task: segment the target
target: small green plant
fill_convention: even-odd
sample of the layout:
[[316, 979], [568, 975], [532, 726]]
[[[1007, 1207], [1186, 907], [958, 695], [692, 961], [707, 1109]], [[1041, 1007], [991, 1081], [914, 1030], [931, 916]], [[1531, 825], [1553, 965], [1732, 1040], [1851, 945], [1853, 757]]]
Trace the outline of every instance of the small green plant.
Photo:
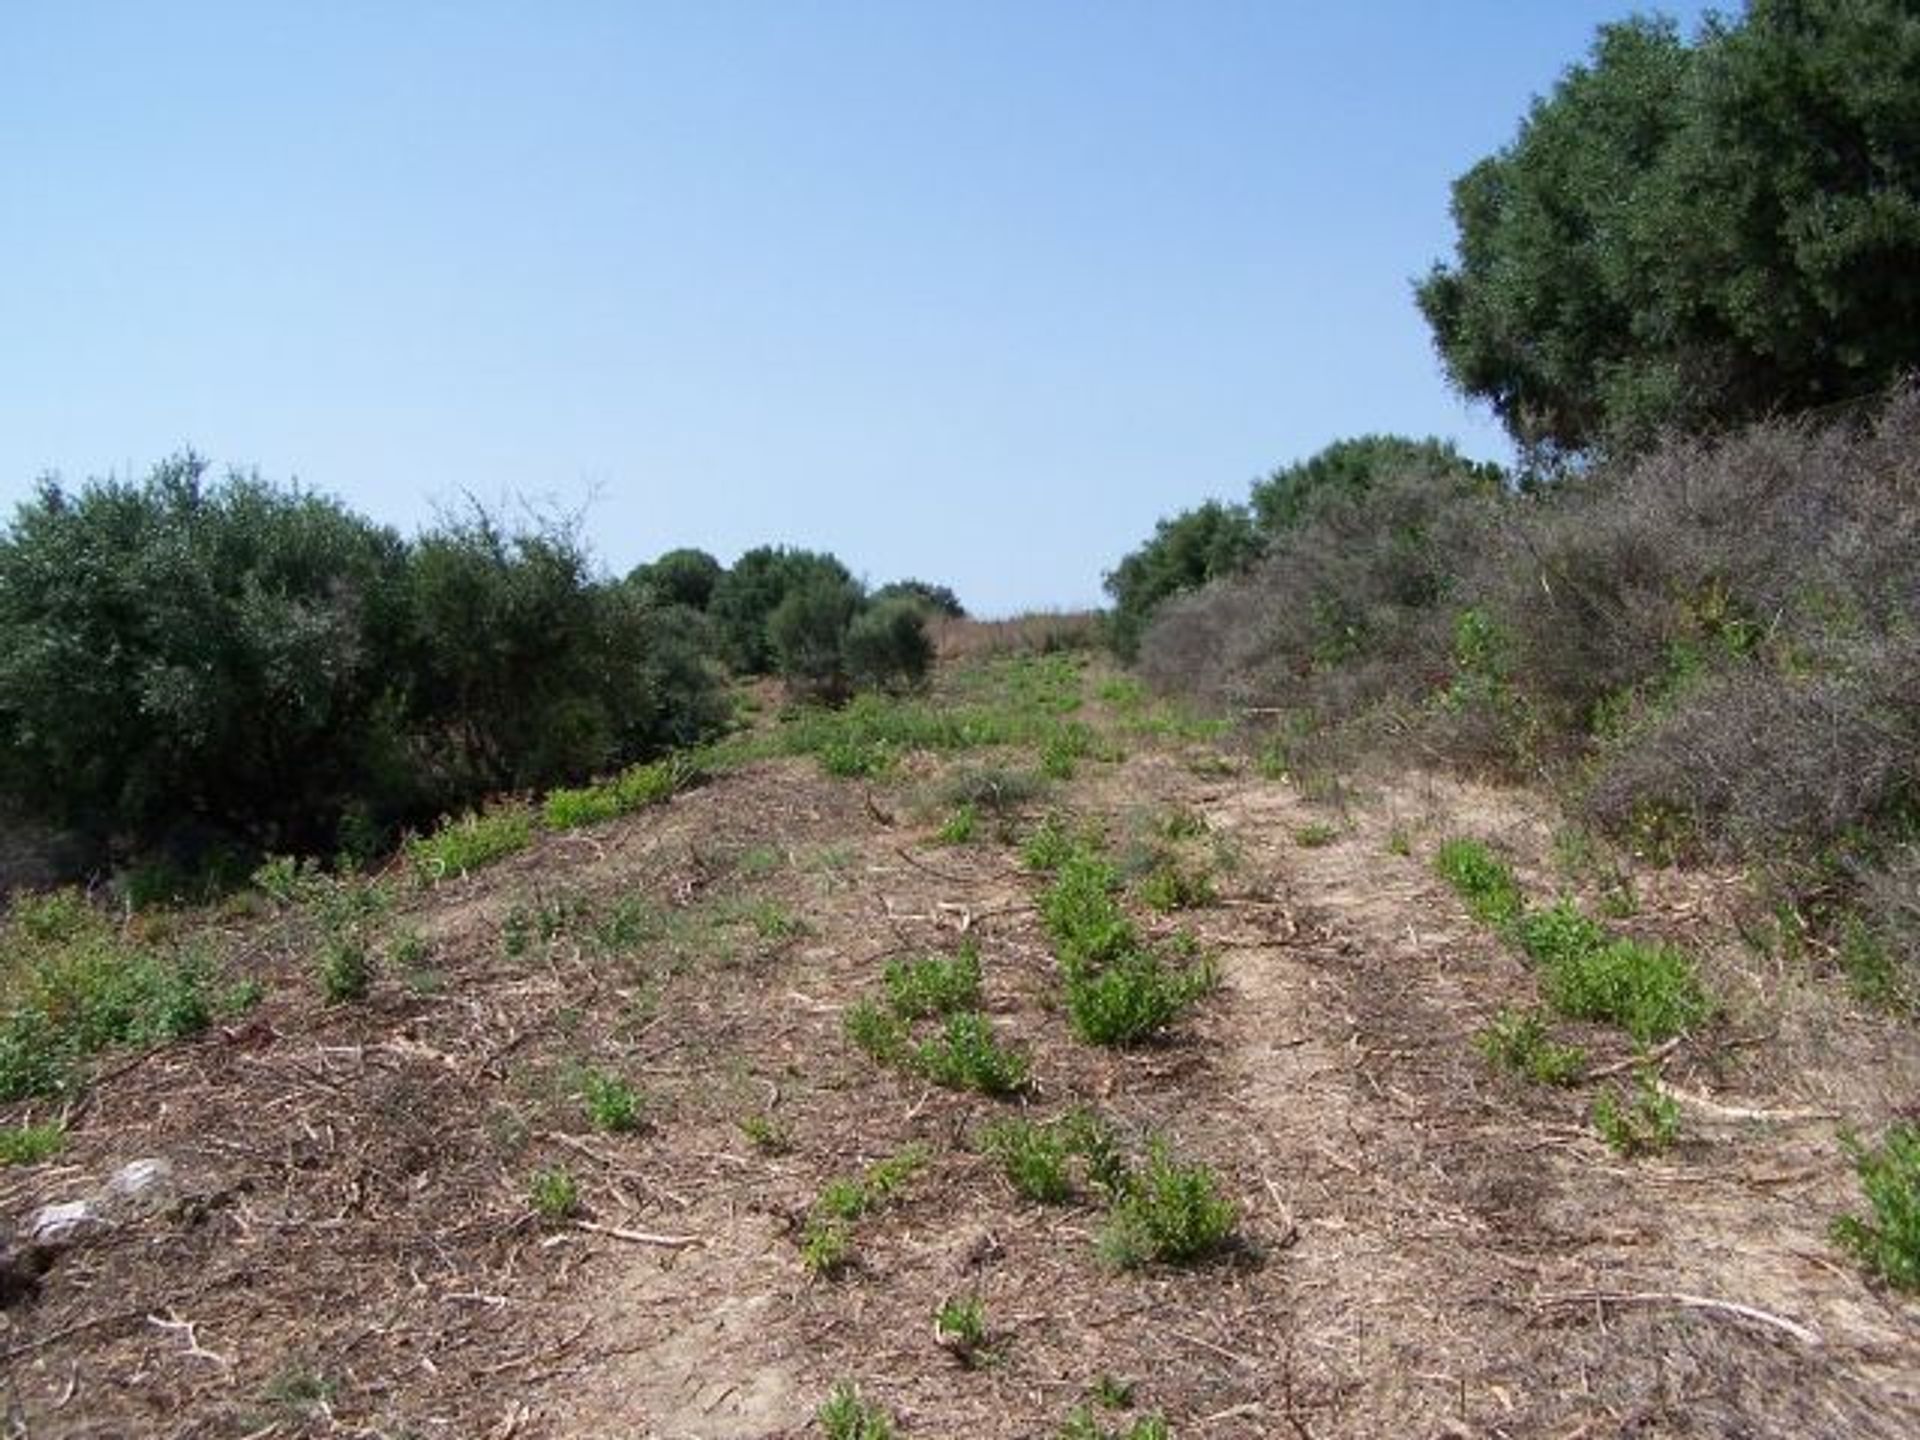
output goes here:
[[323, 996], [329, 1004], [347, 1003], [364, 998], [370, 989], [376, 971], [373, 956], [366, 941], [356, 933], [328, 936], [321, 946], [318, 975]]
[[836, 1385], [816, 1415], [828, 1440], [892, 1440], [895, 1434], [892, 1421], [883, 1408], [862, 1399], [858, 1390], [851, 1382], [842, 1382]]
[[0, 1127], [0, 1165], [31, 1165], [46, 1159], [59, 1152], [64, 1147], [66, 1136], [64, 1128], [57, 1123]]
[[884, 984], [893, 1013], [903, 1019], [919, 1019], [975, 1009], [981, 1004], [982, 973], [977, 948], [969, 942], [952, 957], [936, 956], [890, 962], [885, 971]]
[[1170, 1440], [1171, 1433], [1162, 1417], [1156, 1414], [1138, 1417], [1132, 1425], [1123, 1430], [1107, 1428], [1101, 1425], [1090, 1406], [1082, 1405], [1071, 1411], [1057, 1434], [1057, 1440]]
[[1909, 1292], [1920, 1291], [1920, 1126], [1898, 1125], [1889, 1129], [1879, 1147], [1867, 1147], [1849, 1134], [1841, 1140], [1853, 1164], [1873, 1216], [1869, 1219], [1850, 1214], [1834, 1222], [1833, 1238], [1871, 1273], [1896, 1289]]
[[1389, 832], [1386, 842], [1386, 848], [1389, 853], [1398, 857], [1409, 857], [1412, 853], [1412, 842], [1410, 834], [1402, 827], [1396, 826]]
[[1021, 862], [1029, 869], [1042, 873], [1057, 871], [1079, 848], [1064, 822], [1058, 816], [1049, 816], [1031, 832], [1021, 846]]
[[596, 1129], [611, 1133], [627, 1133], [639, 1129], [642, 1122], [642, 1099], [639, 1091], [625, 1078], [589, 1068], [581, 1073], [580, 1082], [583, 1109], [590, 1124]]
[[1323, 848], [1332, 844], [1338, 839], [1339, 832], [1335, 826], [1325, 822], [1312, 822], [1301, 827], [1294, 832], [1295, 844], [1302, 848]]
[[1503, 1008], [1475, 1038], [1475, 1043], [1489, 1063], [1538, 1083], [1562, 1086], [1576, 1085], [1584, 1075], [1586, 1058], [1583, 1049], [1551, 1040], [1540, 1012]]
[[334, 1400], [339, 1390], [339, 1383], [318, 1370], [297, 1366], [280, 1371], [266, 1385], [263, 1393], [266, 1400], [304, 1417], [321, 1415]]
[[823, 1213], [809, 1220], [802, 1233], [800, 1253], [802, 1264], [809, 1273], [824, 1279], [830, 1279], [844, 1272], [853, 1262], [853, 1239], [851, 1227], [845, 1219]]
[[1001, 1046], [994, 1038], [989, 1021], [978, 1012], [966, 1011], [950, 1015], [938, 1036], [917, 1046], [912, 1062], [923, 1073], [942, 1087], [975, 1090], [991, 1096], [1013, 1095], [1028, 1088], [1030, 1069], [1027, 1057]]
[[1117, 871], [1102, 858], [1078, 849], [1057, 867], [1054, 881], [1042, 898], [1041, 915], [1069, 971], [1105, 964], [1139, 948], [1138, 936], [1113, 895], [1121, 880]]
[[426, 882], [455, 879], [526, 848], [533, 840], [534, 813], [524, 805], [510, 804], [448, 820], [431, 835], [408, 841], [407, 853], [421, 879]]
[[753, 1147], [764, 1155], [775, 1156], [789, 1153], [794, 1146], [789, 1127], [771, 1114], [759, 1113], [743, 1117], [738, 1123], [739, 1129]]
[[936, 833], [937, 843], [953, 846], [969, 844], [975, 838], [978, 822], [978, 808], [970, 802], [956, 807], [945, 819]]
[[942, 1303], [935, 1315], [935, 1330], [941, 1344], [951, 1351], [965, 1366], [972, 1368], [984, 1362], [991, 1354], [984, 1302], [978, 1296], [950, 1297]]
[[1435, 861], [1436, 869], [1461, 896], [1471, 913], [1484, 922], [1503, 929], [1519, 920], [1524, 908], [1523, 894], [1511, 869], [1479, 841], [1455, 837], [1440, 845]]
[[580, 1209], [580, 1198], [577, 1182], [569, 1170], [562, 1165], [536, 1171], [530, 1182], [529, 1197], [535, 1213], [546, 1224], [560, 1224], [574, 1217]]
[[1612, 1021], [1643, 1045], [1657, 1043], [1694, 1028], [1708, 1017], [1712, 1008], [1698, 980], [1691, 958], [1673, 946], [1616, 938], [1595, 948], [1574, 954], [1543, 969], [1543, 992], [1559, 1012], [1574, 1018]]
[[1838, 950], [1839, 963], [1856, 997], [1873, 1008], [1896, 1014], [1904, 1013], [1912, 1008], [1913, 999], [1903, 970], [1893, 951], [1880, 936], [1857, 915], [1847, 915], [1841, 925]]
[[1156, 1262], [1180, 1264], [1199, 1260], [1220, 1247], [1232, 1233], [1237, 1220], [1237, 1207], [1221, 1194], [1218, 1181], [1208, 1166], [1175, 1161], [1162, 1143], [1151, 1145], [1146, 1164], [1119, 1195], [1100, 1236], [1102, 1257], [1125, 1269]]
[[1116, 1410], [1131, 1408], [1134, 1397], [1133, 1383], [1104, 1372], [1096, 1378], [1089, 1392], [1092, 1401], [1103, 1408]]
[[840, 1273], [853, 1262], [853, 1222], [895, 1201], [910, 1179], [927, 1163], [928, 1153], [923, 1145], [909, 1145], [868, 1167], [859, 1177], [838, 1177], [828, 1182], [817, 1197], [801, 1236], [801, 1260], [809, 1272], [827, 1279]]
[[1136, 883], [1135, 892], [1143, 904], [1161, 913], [1170, 913], [1178, 910], [1199, 908], [1212, 904], [1217, 897], [1211, 877], [1203, 870], [1183, 866], [1167, 860], [1155, 867]]
[[1652, 1067], [1642, 1069], [1630, 1094], [1612, 1088], [1601, 1093], [1594, 1102], [1592, 1116], [1594, 1125], [1610, 1148], [1625, 1157], [1665, 1153], [1678, 1138], [1679, 1108], [1675, 1101], [1661, 1090]]
[[1067, 991], [1068, 1014], [1076, 1034], [1087, 1043], [1112, 1046], [1136, 1045], [1161, 1033], [1217, 985], [1217, 971], [1206, 961], [1180, 969], [1169, 968], [1156, 953], [1144, 949], [1131, 951], [1099, 971], [1069, 971]]
[[1025, 1198], [1044, 1204], [1061, 1204], [1071, 1199], [1073, 1188], [1069, 1162], [1073, 1150], [1062, 1127], [1041, 1125], [1023, 1118], [1009, 1118], [987, 1127], [980, 1139], [985, 1151], [999, 1161], [1010, 1183]]
[[899, 1063], [907, 1054], [908, 1037], [906, 1027], [898, 1017], [872, 1000], [859, 1000], [849, 1007], [845, 1014], [843, 1023], [846, 1036], [871, 1058], [883, 1064]]
[[676, 756], [660, 761], [632, 766], [611, 780], [584, 787], [555, 789], [548, 794], [541, 815], [542, 823], [550, 830], [562, 830], [605, 821], [667, 800], [700, 779], [700, 767], [687, 756]]

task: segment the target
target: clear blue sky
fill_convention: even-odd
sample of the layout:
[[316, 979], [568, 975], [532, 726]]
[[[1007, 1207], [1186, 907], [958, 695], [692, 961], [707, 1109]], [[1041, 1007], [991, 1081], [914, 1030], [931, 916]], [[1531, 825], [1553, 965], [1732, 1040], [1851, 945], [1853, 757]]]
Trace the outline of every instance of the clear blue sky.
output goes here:
[[685, 543], [731, 558], [762, 540], [829, 548], [876, 583], [908, 573], [952, 584], [978, 612], [1095, 602], [1102, 574], [1164, 515], [1212, 496], [1241, 499], [1251, 478], [1343, 436], [1380, 429], [1454, 437], [1475, 455], [1506, 456], [1497, 428], [1445, 389], [1408, 283], [1451, 249], [1448, 182], [1511, 136], [1525, 108], [1626, 4], [1547, 0], [1351, 4], [1014, 0], [720, 3], [56, 3], [7, 0], [0, 41], [0, 501], [7, 513], [40, 476], [134, 475], [178, 448], [304, 482], [409, 531], [460, 492], [583, 501], [596, 552], [613, 571]]

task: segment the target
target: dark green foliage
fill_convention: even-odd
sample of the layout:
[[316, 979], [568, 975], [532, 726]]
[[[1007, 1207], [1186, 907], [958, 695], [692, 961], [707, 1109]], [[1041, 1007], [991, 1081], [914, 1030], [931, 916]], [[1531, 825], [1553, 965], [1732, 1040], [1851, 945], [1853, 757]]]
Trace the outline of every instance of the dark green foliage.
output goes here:
[[1669, 21], [1637, 19], [1603, 27], [1588, 58], [1531, 109], [1514, 141], [1455, 183], [1456, 258], [1420, 283], [1419, 298], [1452, 379], [1464, 392], [1488, 401], [1522, 445], [1562, 451], [1643, 442], [1664, 426], [1722, 425], [1876, 392], [1920, 360], [1920, 121], [1920, 18], [1904, 0], [1753, 0], [1742, 19], [1710, 21], [1690, 46]]
[[931, 1039], [920, 1043], [913, 1052], [912, 1065], [936, 1084], [952, 1089], [971, 1089], [992, 1096], [1014, 1095], [1028, 1088], [1031, 1067], [1026, 1057], [999, 1044], [986, 1017], [973, 1010], [950, 1014], [939, 1032]]
[[489, 790], [548, 785], [705, 737], [726, 721], [725, 705], [698, 626], [651, 607], [636, 589], [599, 581], [572, 529], [553, 525], [509, 533], [482, 512], [446, 523], [410, 545], [327, 500], [239, 473], [210, 484], [200, 461], [188, 455], [161, 465], [145, 483], [90, 483], [74, 496], [49, 483], [0, 537], [0, 791], [103, 848], [113, 841], [190, 866], [224, 846], [373, 856], [399, 825], [463, 806]]
[[876, 603], [896, 599], [903, 599], [918, 602], [928, 614], [951, 619], [965, 618], [967, 613], [954, 591], [949, 587], [913, 579], [908, 579], [890, 583], [875, 591], [872, 597]]
[[1129, 1269], [1155, 1262], [1182, 1264], [1200, 1260], [1218, 1248], [1231, 1236], [1238, 1217], [1236, 1206], [1221, 1194], [1217, 1179], [1207, 1165], [1176, 1162], [1163, 1145], [1153, 1144], [1144, 1168], [1133, 1177], [1115, 1203], [1100, 1238], [1102, 1255], [1111, 1263]]
[[1377, 434], [1336, 441], [1306, 460], [1282, 467], [1252, 486], [1250, 507], [1260, 529], [1269, 536], [1296, 528], [1312, 514], [1318, 497], [1358, 496], [1372, 488], [1376, 481], [1389, 476], [1414, 476], [1439, 484], [1498, 488], [1505, 476], [1498, 465], [1470, 461], [1450, 442], [1436, 438], [1416, 439], [1392, 434]]
[[769, 619], [791, 592], [810, 584], [829, 594], [833, 585], [854, 587], [855, 581], [844, 565], [832, 555], [765, 545], [744, 553], [715, 585], [708, 608], [719, 628], [723, 653], [736, 672], [749, 675], [773, 674], [778, 657], [769, 628]]
[[1109, 637], [1118, 655], [1131, 660], [1153, 612], [1170, 597], [1244, 570], [1259, 554], [1261, 542], [1257, 528], [1245, 507], [1210, 502], [1159, 523], [1153, 536], [1105, 577], [1105, 588], [1114, 600]]
[[933, 643], [926, 627], [926, 610], [915, 599], [899, 598], [879, 599], [852, 619], [844, 631], [843, 656], [847, 677], [857, 689], [911, 690], [923, 686], [934, 659]]
[[1920, 1291], [1920, 1128], [1900, 1124], [1889, 1129], [1881, 1146], [1868, 1147], [1849, 1137], [1844, 1141], [1872, 1211], [1871, 1218], [1844, 1216], [1832, 1227], [1836, 1241], [1856, 1256], [1867, 1270], [1900, 1291]]
[[405, 550], [397, 535], [359, 519], [331, 501], [239, 474], [209, 485], [202, 460], [186, 455], [164, 462], [144, 483], [97, 482], [72, 495], [51, 482], [20, 507], [0, 543], [0, 783], [26, 807], [99, 841], [126, 833], [145, 843], [233, 833], [267, 844], [326, 846], [347, 803], [390, 785], [400, 743], [391, 672], [405, 629]]
[[852, 688], [848, 671], [847, 638], [849, 629], [865, 602], [858, 583], [820, 573], [807, 576], [789, 588], [767, 619], [767, 633], [777, 671], [792, 689], [809, 698], [831, 701], [843, 700]]
[[649, 604], [656, 607], [680, 607], [703, 612], [708, 608], [715, 590], [725, 570], [716, 558], [701, 549], [681, 548], [666, 552], [649, 564], [637, 567], [627, 576], [627, 584], [642, 590]]

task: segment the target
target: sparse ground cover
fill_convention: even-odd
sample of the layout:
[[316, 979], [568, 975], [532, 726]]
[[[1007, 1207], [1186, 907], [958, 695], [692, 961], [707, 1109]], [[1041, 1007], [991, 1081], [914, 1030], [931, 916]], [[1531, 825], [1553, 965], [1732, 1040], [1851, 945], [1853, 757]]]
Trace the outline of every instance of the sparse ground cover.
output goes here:
[[[6, 1310], [7, 1405], [23, 1433], [98, 1436], [1198, 1436], [1904, 1434], [1920, 1389], [1920, 1318], [1911, 1299], [1914, 1146], [1901, 1118], [1920, 1084], [1911, 1026], [1855, 1004], [1846, 979], [1728, 939], [1733, 890], [1712, 876], [1633, 875], [1631, 917], [1608, 908], [1598, 880], [1551, 906], [1554, 833], [1519, 797], [1434, 781], [1378, 789], [1333, 818], [1125, 680], [1065, 652], [949, 670], [934, 695], [761, 720], [634, 805], [571, 795], [502, 826], [516, 843], [414, 852], [412, 865], [363, 879], [269, 870], [258, 903], [198, 917], [74, 918], [95, 945], [194, 961], [205, 1019], [177, 1028], [141, 1020], [7, 1108], [0, 1211], [18, 1227], [37, 1205], [81, 1198], [135, 1155], [172, 1162], [167, 1203], [82, 1237]], [[939, 844], [943, 819], [969, 803], [977, 824], [965, 843]], [[35, 975], [33, 947], [9, 950], [10, 976]]]

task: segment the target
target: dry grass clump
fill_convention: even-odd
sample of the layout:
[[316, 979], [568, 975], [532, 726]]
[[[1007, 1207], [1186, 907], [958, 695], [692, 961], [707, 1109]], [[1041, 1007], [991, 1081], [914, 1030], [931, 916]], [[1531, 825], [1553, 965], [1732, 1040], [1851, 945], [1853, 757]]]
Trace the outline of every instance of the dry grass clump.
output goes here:
[[1099, 611], [1038, 611], [999, 620], [942, 617], [929, 622], [937, 659], [942, 664], [1007, 656], [1050, 654], [1066, 650], [1091, 648], [1100, 642], [1101, 626]]

